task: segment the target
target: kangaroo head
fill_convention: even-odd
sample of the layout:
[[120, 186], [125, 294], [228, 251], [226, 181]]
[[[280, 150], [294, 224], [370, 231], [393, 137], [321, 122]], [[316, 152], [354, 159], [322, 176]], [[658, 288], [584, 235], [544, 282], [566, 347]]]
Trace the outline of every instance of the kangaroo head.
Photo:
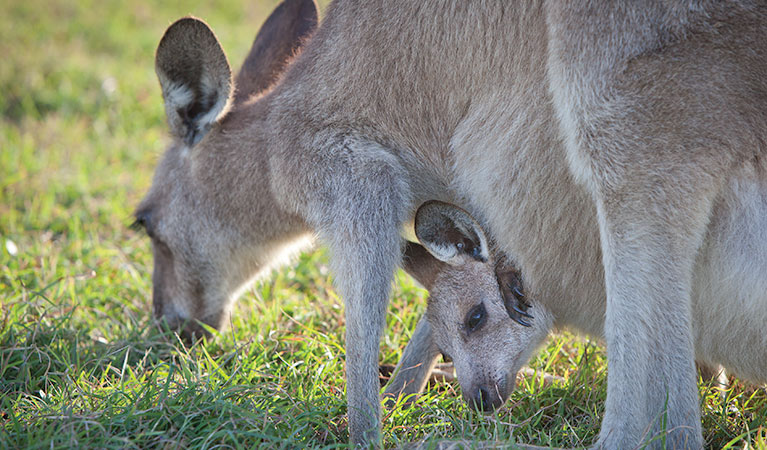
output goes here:
[[[268, 165], [259, 160], [259, 137], [248, 128], [254, 120], [249, 98], [265, 90], [277, 80], [286, 64], [317, 25], [317, 11], [313, 0], [285, 0], [271, 15], [258, 34], [235, 83], [226, 57], [215, 35], [205, 23], [193, 17], [182, 18], [169, 27], [160, 41], [156, 54], [156, 71], [162, 90], [172, 142], [156, 169], [151, 188], [135, 212], [136, 225], [146, 230], [151, 239], [154, 258], [153, 287], [153, 314], [188, 336], [204, 334], [199, 322], [216, 327], [222, 325], [228, 306], [242, 288], [278, 251], [276, 242], [288, 242], [286, 236], [302, 228], [296, 219], [274, 208], [267, 177]], [[280, 236], [269, 235], [270, 230], [279, 230]]]
[[425, 248], [409, 246], [404, 263], [406, 269], [430, 291], [426, 314], [431, 326], [433, 339], [442, 352], [452, 359], [465, 400], [480, 410], [489, 411], [503, 404], [515, 387], [516, 374], [547, 335], [552, 325], [552, 315], [534, 300], [526, 297], [520, 273], [505, 260], [494, 260], [484, 233], [477, 222], [465, 211], [453, 205], [435, 201], [430, 201], [421, 206], [416, 214], [415, 227], [416, 235]]

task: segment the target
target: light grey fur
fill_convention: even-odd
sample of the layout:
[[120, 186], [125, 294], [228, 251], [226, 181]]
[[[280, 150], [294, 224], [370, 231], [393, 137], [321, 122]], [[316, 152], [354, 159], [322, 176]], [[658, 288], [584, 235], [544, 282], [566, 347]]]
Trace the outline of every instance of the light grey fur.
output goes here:
[[[443, 254], [419, 251], [410, 244], [406, 254], [405, 266], [430, 292], [426, 316], [420, 322], [398, 365], [403, 368], [425, 366], [432, 360], [434, 353], [441, 350], [449, 353], [455, 365], [457, 377], [467, 402], [476, 403], [475, 394], [480, 387], [493, 394], [497, 393], [496, 404], [502, 403], [512, 391], [517, 372], [551, 331], [555, 322], [578, 326], [563, 317], [554, 317], [546, 307], [533, 298], [525, 298], [530, 307], [526, 311], [533, 317], [527, 320], [531, 326], [525, 327], [511, 320], [504, 309], [487, 307], [487, 326], [468, 335], [461, 325], [467, 312], [480, 303], [501, 305], [504, 301], [500, 284], [504, 278], [504, 272], [516, 269], [506, 264], [498, 265], [492, 260], [482, 263], [466, 260], [461, 264], [445, 264], [435, 260]], [[732, 306], [726, 299], [695, 295], [692, 299], [692, 309], [695, 355], [703, 378], [719, 386], [727, 385], [724, 368], [757, 385], [767, 383], [767, 343], [763, 326], [767, 321], [767, 309], [764, 301], [748, 307], [749, 315], [719, 307], [722, 303]], [[414, 388], [422, 385], [428, 373], [404, 371], [395, 375], [386, 390], [391, 395], [411, 394], [417, 392]], [[604, 318], [605, 303], [586, 311], [596, 318]], [[705, 258], [699, 264], [708, 271], [721, 266]], [[419, 236], [427, 248], [431, 248], [430, 235], [422, 231]], [[463, 211], [452, 205], [443, 205], [442, 209], [454, 209], [453, 215]], [[416, 349], [428, 349], [419, 355]], [[727, 352], [721, 348], [729, 344]], [[762, 207], [767, 211], [767, 200]], [[573, 304], [574, 309], [582, 306]]]
[[[518, 297], [523, 288], [515, 267], [507, 261], [498, 261], [488, 254], [465, 252], [459, 255], [441, 250], [446, 246], [456, 247], [474, 239], [478, 248], [487, 249], [487, 240], [482, 229], [467, 212], [453, 205], [441, 202], [429, 202], [417, 210], [414, 230], [424, 248], [410, 242], [405, 250], [404, 268], [430, 291], [426, 314], [419, 322], [386, 390], [386, 394], [394, 397], [413, 394], [421, 390], [429, 373], [421, 368], [432, 367], [437, 356], [442, 352], [449, 355], [453, 361], [464, 399], [479, 408], [489, 411], [500, 406], [514, 389], [517, 373], [548, 334], [553, 324], [552, 314], [537, 302], [522, 303]], [[484, 315], [481, 324], [473, 329], [466, 323], [469, 316], [480, 307]], [[453, 218], [454, 222], [445, 224], [443, 220], [433, 220], [436, 215]], [[517, 307], [534, 318], [520, 317], [512, 307]]]
[[[469, 212], [525, 274], [527, 290], [565, 324], [606, 338], [609, 364], [606, 411], [597, 446], [628, 449], [640, 443], [646, 429], [656, 430], [665, 411], [670, 446], [698, 448], [702, 445], [693, 360], [694, 321], [690, 299], [696, 291], [714, 307], [722, 297], [733, 300], [745, 315], [765, 307], [764, 218], [765, 172], [767, 21], [762, 2], [649, 1], [433, 2], [340, 0], [330, 5], [321, 25], [272, 89], [233, 103], [221, 88], [232, 78], [221, 50], [206, 25], [192, 19], [170, 34], [172, 52], [158, 51], [157, 71], [166, 92], [178, 92], [181, 84], [195, 95], [185, 120], [176, 120], [173, 94], [165, 99], [174, 142], [158, 166], [151, 189], [136, 212], [153, 235], [155, 314], [177, 324], [196, 319], [221, 326], [238, 291], [299, 240], [315, 235], [330, 248], [336, 283], [346, 303], [349, 422], [352, 442], [377, 442], [380, 412], [376, 369], [378, 348], [393, 272], [401, 254], [400, 232], [423, 200], [438, 199], [457, 204]], [[606, 301], [606, 320], [588, 315]]]

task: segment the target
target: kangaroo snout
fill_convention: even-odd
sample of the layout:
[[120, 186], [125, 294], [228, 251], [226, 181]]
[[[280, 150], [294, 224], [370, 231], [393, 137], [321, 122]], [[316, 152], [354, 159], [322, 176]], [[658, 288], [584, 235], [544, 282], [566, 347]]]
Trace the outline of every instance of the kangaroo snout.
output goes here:
[[212, 334], [203, 326], [201, 322], [194, 320], [187, 320], [176, 318], [169, 320], [163, 316], [161, 324], [161, 326], [167, 326], [178, 334], [185, 343], [190, 344], [195, 342], [200, 339], [209, 337]]
[[211, 333], [206, 328], [204, 325], [214, 328], [219, 328], [221, 324], [221, 318], [222, 314], [214, 314], [199, 318], [191, 317], [187, 314], [177, 309], [171, 299], [164, 298], [162, 293], [158, 289], [154, 289], [153, 308], [153, 315], [159, 327], [178, 333], [183, 340], [188, 343], [193, 343], [199, 339], [209, 337]]
[[217, 324], [215, 321], [205, 320], [197, 320], [173, 314], [165, 314], [159, 313], [155, 309], [155, 319], [158, 327], [178, 333], [184, 342], [188, 343], [192, 343], [201, 338], [210, 337], [210, 332], [202, 325], [205, 324], [215, 328]]
[[504, 385], [507, 383], [493, 383], [485, 385], [479, 385], [471, 389], [464, 392], [463, 396], [465, 401], [473, 406], [479, 411], [489, 413], [500, 407], [505, 401], [508, 395], [507, 390]]

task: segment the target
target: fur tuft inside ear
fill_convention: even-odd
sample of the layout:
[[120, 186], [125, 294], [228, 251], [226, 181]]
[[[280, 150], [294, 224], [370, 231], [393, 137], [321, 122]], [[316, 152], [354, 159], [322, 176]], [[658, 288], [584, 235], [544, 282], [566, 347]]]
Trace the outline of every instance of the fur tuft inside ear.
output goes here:
[[468, 212], [454, 205], [438, 201], [429, 201], [419, 207], [415, 219], [415, 233], [419, 240], [434, 257], [451, 265], [461, 264], [466, 256], [475, 260], [485, 262], [489, 260], [489, 250], [487, 240], [480, 226]]
[[233, 91], [232, 74], [226, 57], [217, 39], [211, 29], [201, 20], [191, 17], [186, 17], [175, 22], [166, 31], [158, 46], [155, 62], [155, 69], [162, 89], [168, 123], [172, 134], [190, 146], [195, 145], [208, 132], [211, 127], [225, 112], [230, 104]]

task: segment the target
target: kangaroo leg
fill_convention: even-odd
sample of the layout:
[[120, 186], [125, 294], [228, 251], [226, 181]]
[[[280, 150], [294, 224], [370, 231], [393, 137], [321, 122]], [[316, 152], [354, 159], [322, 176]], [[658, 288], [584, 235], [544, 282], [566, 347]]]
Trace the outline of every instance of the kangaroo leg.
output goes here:
[[409, 206], [409, 197], [403, 173], [396, 160], [381, 147], [365, 141], [350, 140], [347, 136], [338, 143], [331, 143], [328, 154], [332, 156], [323, 162], [324, 174], [330, 178], [321, 180], [312, 210], [319, 211], [318, 230], [321, 238], [330, 248], [331, 267], [335, 277], [335, 284], [345, 301], [347, 394], [350, 439], [353, 444], [377, 445], [380, 433], [380, 406], [378, 372], [379, 347], [394, 271], [401, 258], [401, 246], [400, 229]]
[[404, 351], [401, 359], [394, 370], [394, 377], [387, 386], [385, 391], [387, 406], [393, 406], [395, 398], [418, 393], [422, 391], [433, 368], [440, 354], [439, 350], [433, 341], [430, 326], [424, 315], [419, 321], [413, 334]]
[[[694, 80], [714, 80], [704, 72], [714, 65], [700, 56], [704, 42], [690, 39], [670, 53], [656, 51], [664, 37], [658, 33], [657, 16], [665, 14], [663, 9], [646, 8], [647, 14], [627, 15], [624, 3], [603, 3], [614, 10], [597, 18], [588, 2], [551, 2], [552, 11], [548, 19], [552, 50], [547, 67], [551, 90], [565, 141], [566, 155], [571, 175], [590, 192], [597, 208], [607, 298], [605, 324], [608, 361], [608, 383], [605, 413], [597, 446], [604, 448], [634, 448], [638, 446], [700, 449], [703, 445], [694, 361], [691, 302], [694, 262], [704, 238], [715, 199], [733, 167], [752, 145], [747, 123], [729, 107], [738, 98], [715, 85], [694, 84]], [[585, 24], [581, 27], [567, 26], [576, 17]], [[604, 17], [611, 17], [613, 28], [603, 26]]]
[[605, 269], [607, 301], [605, 329], [608, 358], [608, 385], [605, 415], [598, 444], [603, 448], [630, 448], [640, 443], [649, 443], [651, 448], [702, 448], [691, 322], [691, 282], [695, 256], [702, 240], [713, 195], [705, 192], [685, 192], [673, 182], [685, 179], [684, 174], [674, 174], [672, 169], [662, 179], [649, 180], [644, 186], [636, 179], [622, 187], [606, 190], [597, 200], [597, 205]]

